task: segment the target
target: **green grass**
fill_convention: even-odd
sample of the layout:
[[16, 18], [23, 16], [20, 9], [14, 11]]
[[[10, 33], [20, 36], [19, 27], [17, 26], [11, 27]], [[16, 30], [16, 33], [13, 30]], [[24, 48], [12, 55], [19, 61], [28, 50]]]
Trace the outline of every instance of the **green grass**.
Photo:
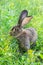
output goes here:
[[[34, 1], [30, 0], [0, 0], [0, 65], [43, 65], [43, 0], [32, 0]], [[28, 12], [28, 15], [32, 15], [33, 17], [33, 19], [29, 22], [31, 23], [28, 23], [25, 27], [25, 28], [30, 27], [32, 27], [36, 29], [38, 34], [38, 38], [36, 43], [37, 45], [34, 50], [32, 48], [31, 50], [28, 54], [27, 52], [25, 53], [21, 56], [22, 55], [18, 52], [17, 51], [19, 48], [17, 42], [18, 44], [18, 41], [9, 35], [10, 30], [13, 26], [17, 24], [19, 16], [21, 11], [25, 9], [28, 10], [29, 14]], [[36, 51], [37, 50], [39, 51]]]

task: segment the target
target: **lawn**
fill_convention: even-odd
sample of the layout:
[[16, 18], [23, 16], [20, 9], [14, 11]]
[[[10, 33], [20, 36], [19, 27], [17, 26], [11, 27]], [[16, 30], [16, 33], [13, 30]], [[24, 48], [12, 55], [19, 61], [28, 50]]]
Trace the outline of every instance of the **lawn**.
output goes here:
[[[32, 0], [34, 1], [30, 0], [0, 0], [0, 65], [43, 65], [43, 0]], [[19, 17], [20, 14], [23, 9], [24, 11], [24, 9], [28, 11], [28, 15], [32, 15], [33, 17], [33, 19], [29, 22], [31, 23], [29, 23], [23, 27], [26, 28], [32, 27], [36, 29], [38, 36], [38, 40], [37, 38], [36, 44], [37, 44], [34, 49], [30, 49], [30, 51], [29, 52], [25, 52], [22, 56], [17, 50], [19, 50], [18, 44], [16, 43], [18, 43], [17, 39], [13, 38], [15, 37], [10, 36], [10, 34], [9, 33], [12, 27], [17, 24]]]

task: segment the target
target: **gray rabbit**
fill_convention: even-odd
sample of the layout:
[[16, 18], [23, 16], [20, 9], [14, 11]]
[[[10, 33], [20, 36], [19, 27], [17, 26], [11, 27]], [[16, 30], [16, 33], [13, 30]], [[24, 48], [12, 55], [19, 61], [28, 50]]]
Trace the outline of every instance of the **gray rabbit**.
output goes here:
[[[31, 27], [29, 28], [23, 29], [23, 26], [29, 22], [32, 18], [32, 16], [28, 16], [28, 11], [27, 10], [23, 10], [20, 15], [18, 22], [18, 24], [11, 29], [10, 34], [12, 36], [16, 37], [19, 41], [20, 42], [19, 45], [20, 48], [26, 51], [30, 49], [30, 47], [34, 46], [36, 43], [37, 37], [37, 33], [35, 29]], [[31, 44], [32, 42], [32, 46]]]

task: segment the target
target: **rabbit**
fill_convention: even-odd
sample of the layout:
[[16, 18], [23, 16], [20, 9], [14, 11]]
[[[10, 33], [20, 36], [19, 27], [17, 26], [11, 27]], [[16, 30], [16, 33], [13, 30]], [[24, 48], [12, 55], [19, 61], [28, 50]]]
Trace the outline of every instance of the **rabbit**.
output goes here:
[[[37, 37], [37, 33], [35, 29], [31, 27], [29, 28], [24, 29], [23, 26], [29, 22], [33, 17], [32, 16], [28, 16], [28, 11], [27, 10], [23, 10], [20, 15], [17, 25], [12, 28], [10, 32], [10, 35], [13, 36], [18, 39], [20, 43], [19, 44], [20, 49], [24, 50], [25, 51], [29, 50], [30, 48], [36, 44]], [[32, 46], [31, 44], [32, 42]]]

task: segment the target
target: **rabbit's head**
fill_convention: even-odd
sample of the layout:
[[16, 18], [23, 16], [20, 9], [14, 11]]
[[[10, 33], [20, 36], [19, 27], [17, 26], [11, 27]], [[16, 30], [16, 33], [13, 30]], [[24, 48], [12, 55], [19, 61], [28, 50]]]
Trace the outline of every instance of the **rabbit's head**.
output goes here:
[[23, 30], [18, 26], [19, 25], [15, 26], [11, 29], [10, 34], [12, 36], [16, 36]]
[[11, 29], [10, 34], [10, 35], [15, 36], [16, 36], [20, 33], [22, 33], [22, 27], [26, 24], [31, 20], [32, 16], [27, 16], [28, 14], [27, 10], [23, 10], [20, 15], [18, 22], [18, 24]]

